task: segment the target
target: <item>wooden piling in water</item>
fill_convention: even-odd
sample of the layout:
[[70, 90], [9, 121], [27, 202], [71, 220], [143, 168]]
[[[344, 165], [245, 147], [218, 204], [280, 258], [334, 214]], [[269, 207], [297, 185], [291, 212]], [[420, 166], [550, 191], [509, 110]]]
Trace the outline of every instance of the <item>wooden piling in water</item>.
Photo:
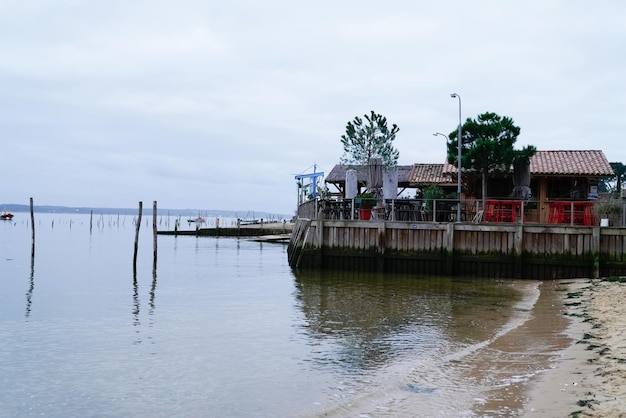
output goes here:
[[31, 220], [32, 236], [31, 257], [34, 258], [35, 252], [35, 232], [34, 211], [34, 206], [33, 199], [31, 196], [30, 201], [30, 214]]
[[153, 201], [153, 267], [156, 267], [157, 261], [157, 201]]

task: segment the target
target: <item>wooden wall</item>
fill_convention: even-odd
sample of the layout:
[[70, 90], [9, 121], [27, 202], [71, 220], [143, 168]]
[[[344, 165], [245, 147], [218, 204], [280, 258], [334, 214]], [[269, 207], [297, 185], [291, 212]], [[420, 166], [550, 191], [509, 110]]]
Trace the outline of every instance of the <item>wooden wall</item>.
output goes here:
[[375, 221], [347, 221], [299, 219], [296, 223], [288, 250], [289, 263], [294, 268], [316, 268], [376, 270], [380, 271], [438, 275], [463, 275], [487, 277], [512, 277], [542, 279], [626, 275], [626, 228], [515, 224], [489, 225], [484, 224]]

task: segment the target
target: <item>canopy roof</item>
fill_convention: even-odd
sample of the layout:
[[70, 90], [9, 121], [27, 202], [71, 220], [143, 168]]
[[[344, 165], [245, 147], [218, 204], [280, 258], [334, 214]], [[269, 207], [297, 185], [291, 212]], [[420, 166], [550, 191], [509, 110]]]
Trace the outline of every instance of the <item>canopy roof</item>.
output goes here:
[[[440, 186], [453, 186], [455, 181], [454, 177], [449, 174], [444, 174], [444, 166], [449, 164], [415, 164], [409, 165], [397, 166], [398, 174], [398, 188], [416, 188], [425, 187], [432, 184], [436, 184]], [[364, 165], [336, 165], [325, 178], [325, 183], [334, 185], [339, 190], [343, 190], [345, 184], [346, 172], [351, 169], [356, 170], [358, 187], [367, 187], [368, 171], [368, 166]]]

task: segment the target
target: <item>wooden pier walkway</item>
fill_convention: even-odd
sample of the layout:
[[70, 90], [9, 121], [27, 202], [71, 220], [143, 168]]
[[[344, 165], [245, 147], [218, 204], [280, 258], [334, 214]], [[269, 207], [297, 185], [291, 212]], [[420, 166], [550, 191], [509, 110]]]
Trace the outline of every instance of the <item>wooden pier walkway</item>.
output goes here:
[[288, 249], [288, 258], [291, 268], [308, 269], [345, 269], [418, 274], [541, 279], [596, 277], [626, 275], [626, 228], [528, 224], [444, 223], [424, 222], [313, 220], [300, 218], [295, 223]]
[[229, 237], [249, 237], [259, 241], [277, 242], [289, 240], [294, 224], [289, 222], [270, 222], [266, 223], [244, 224], [236, 227], [202, 228], [183, 230], [177, 230], [157, 231], [157, 235], [194, 236]]

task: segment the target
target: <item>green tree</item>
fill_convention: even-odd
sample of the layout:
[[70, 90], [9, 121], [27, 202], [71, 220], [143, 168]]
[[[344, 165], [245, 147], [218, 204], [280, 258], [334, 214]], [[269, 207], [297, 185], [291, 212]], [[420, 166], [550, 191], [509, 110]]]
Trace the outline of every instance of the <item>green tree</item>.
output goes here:
[[536, 154], [537, 150], [535, 146], [530, 145], [525, 147], [520, 150], [514, 150], [513, 153], [513, 162], [512, 160], [513, 167], [517, 167], [527, 165], [530, 163], [530, 159]]
[[614, 177], [600, 179], [598, 183], [598, 191], [602, 193], [611, 193], [619, 197], [622, 189], [622, 185], [626, 180], [626, 167], [623, 163], [617, 162], [609, 162], [610, 165], [614, 173]]
[[617, 162], [611, 162], [610, 164], [613, 169], [614, 172], [616, 177], [616, 191], [618, 195], [621, 192], [622, 188], [622, 184], [626, 179], [626, 167], [623, 163]]
[[340, 136], [344, 151], [341, 161], [344, 164], [350, 164], [367, 165], [371, 157], [381, 157], [384, 167], [396, 167], [399, 156], [399, 151], [392, 145], [400, 128], [395, 124], [389, 129], [387, 123], [387, 118], [372, 111], [369, 115], [364, 115], [364, 120], [357, 116], [354, 120], [347, 123], [345, 135]]
[[[536, 152], [536, 147], [528, 146], [520, 150], [515, 150], [514, 145], [520, 133], [520, 128], [514, 124], [513, 118], [499, 116], [491, 111], [479, 115], [475, 120], [468, 118], [462, 127], [462, 152], [461, 165], [463, 169], [481, 174], [483, 197], [487, 197], [487, 176], [499, 173], [509, 173], [511, 168], [512, 164], [526, 164]], [[458, 131], [456, 130], [449, 134], [448, 149], [448, 163], [457, 165]]]

